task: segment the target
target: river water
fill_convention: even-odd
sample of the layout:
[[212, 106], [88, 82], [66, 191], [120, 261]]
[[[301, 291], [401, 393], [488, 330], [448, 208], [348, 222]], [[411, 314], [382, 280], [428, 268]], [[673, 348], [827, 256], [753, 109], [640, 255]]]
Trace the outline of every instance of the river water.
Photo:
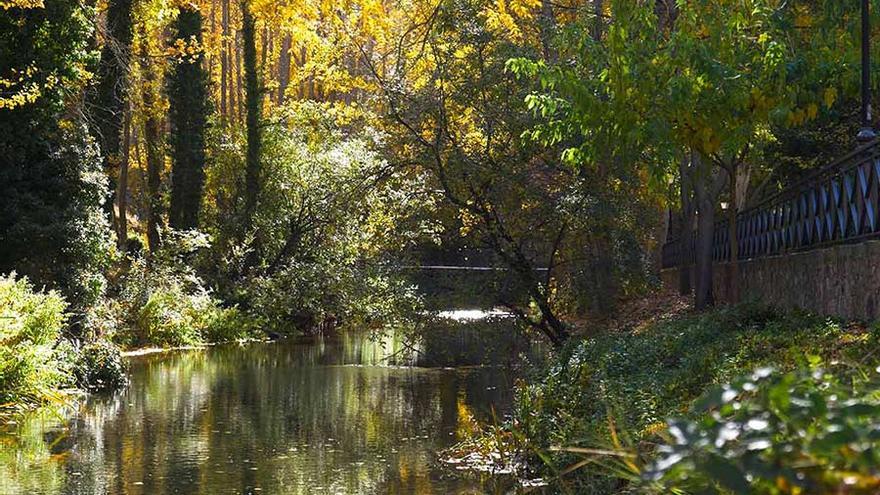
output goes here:
[[438, 463], [438, 451], [458, 441], [475, 418], [486, 422], [502, 415], [510, 406], [512, 378], [504, 366], [441, 368], [393, 366], [388, 359], [400, 350], [400, 342], [393, 337], [371, 338], [361, 333], [350, 333], [334, 338], [309, 341], [229, 345], [131, 358], [130, 386], [114, 395], [89, 397], [73, 413], [25, 421], [0, 436], [0, 494], [462, 494], [503, 492], [503, 480], [455, 471]]

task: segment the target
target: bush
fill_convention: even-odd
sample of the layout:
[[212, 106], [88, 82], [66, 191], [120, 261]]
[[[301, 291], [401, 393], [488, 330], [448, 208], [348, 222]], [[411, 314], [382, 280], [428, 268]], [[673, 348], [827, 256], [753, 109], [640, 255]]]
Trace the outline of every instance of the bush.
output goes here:
[[177, 232], [168, 236], [162, 250], [153, 257], [151, 265], [143, 258], [133, 259], [122, 280], [118, 295], [100, 310], [104, 320], [116, 321], [112, 323], [103, 322], [95, 327], [114, 332], [113, 339], [124, 347], [151, 345], [164, 346], [183, 346], [243, 339], [254, 335], [257, 329], [250, 318], [236, 307], [224, 308], [190, 267], [188, 258], [195, 256], [195, 252], [208, 246], [206, 238], [198, 232]]
[[52, 396], [54, 391], [68, 379], [59, 353], [54, 346], [67, 320], [65, 310], [67, 306], [63, 298], [56, 292], [35, 291], [26, 278], [17, 279], [14, 273], [7, 276], [0, 276], [0, 404], [16, 403], [23, 406], [40, 404]]
[[178, 283], [171, 283], [167, 285], [154, 288], [144, 305], [134, 313], [133, 328], [138, 339], [138, 344], [153, 344], [163, 346], [182, 346], [201, 343], [201, 331], [205, 325], [206, 313], [214, 309], [214, 303], [207, 294], [191, 294], [184, 292]]
[[239, 190], [243, 178], [246, 146], [243, 135], [214, 134], [210, 140], [206, 187], [216, 193], [204, 206], [203, 225], [214, 241], [210, 259], [203, 264], [203, 272], [226, 301], [237, 302], [259, 317], [265, 329], [279, 334], [312, 333], [339, 321], [371, 327], [394, 323], [407, 317], [406, 310], [418, 303], [412, 291], [384, 267], [398, 263], [403, 252], [424, 234], [436, 230], [433, 212], [436, 194], [425, 189], [426, 176], [420, 171], [393, 169], [382, 157], [383, 135], [340, 106], [310, 102], [293, 102], [277, 110], [277, 117], [289, 125], [267, 127], [263, 135], [263, 170], [265, 178], [250, 232], [242, 232], [241, 212], [245, 210]]
[[713, 390], [704, 396], [695, 411], [701, 415], [697, 420], [677, 419], [669, 422], [665, 435], [666, 443], [659, 448], [659, 457], [644, 475], [649, 492], [666, 493], [680, 490], [693, 493], [775, 494], [780, 493], [876, 493], [880, 487], [880, 425], [876, 422], [880, 412], [877, 391], [880, 382], [876, 374], [856, 387], [843, 385], [835, 375], [816, 369], [785, 374], [763, 368]]
[[251, 338], [258, 334], [258, 329], [253, 318], [243, 312], [238, 307], [223, 308], [216, 305], [206, 314], [207, 320], [203, 334], [203, 338], [209, 342], [215, 343], [236, 341]]
[[118, 388], [125, 384], [127, 367], [117, 346], [107, 341], [98, 341], [84, 346], [80, 349], [73, 370], [77, 385], [81, 388], [92, 391], [109, 390]]
[[[513, 416], [518, 429], [529, 444], [525, 450], [543, 453], [550, 445], [607, 444], [612, 428], [628, 436], [633, 444], [650, 439], [664, 427], [666, 418], [687, 413], [692, 403], [711, 386], [730, 380], [757, 367], [769, 365], [788, 370], [807, 364], [809, 352], [828, 360], [860, 356], [877, 347], [877, 332], [863, 328], [843, 326], [836, 322], [799, 313], [779, 313], [758, 304], [742, 304], [655, 325], [642, 331], [610, 333], [572, 343], [560, 353], [553, 365], [530, 385], [519, 388]], [[613, 489], [616, 482], [581, 470], [577, 475], [585, 486], [598, 491]], [[560, 468], [582, 460], [575, 455], [561, 452], [543, 457]], [[533, 464], [542, 473], [548, 468], [536, 457]]]

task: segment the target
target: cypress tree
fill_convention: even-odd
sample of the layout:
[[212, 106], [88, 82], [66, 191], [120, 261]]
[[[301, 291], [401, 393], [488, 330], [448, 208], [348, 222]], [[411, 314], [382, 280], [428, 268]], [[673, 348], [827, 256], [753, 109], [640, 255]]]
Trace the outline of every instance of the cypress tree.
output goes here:
[[[170, 227], [177, 229], [194, 229], [199, 227], [199, 215], [205, 179], [205, 161], [206, 131], [208, 115], [208, 77], [203, 64], [204, 54], [200, 49], [192, 53], [183, 53], [176, 59], [169, 78], [168, 93], [170, 108], [169, 118], [171, 126], [170, 140], [172, 145], [171, 202], [169, 216]], [[187, 46], [202, 45], [202, 14], [190, 4], [181, 7], [176, 23], [177, 39], [182, 40]]]
[[243, 40], [246, 98], [246, 120], [247, 142], [245, 186], [245, 232], [249, 231], [253, 226], [253, 218], [255, 214], [260, 191], [261, 141], [259, 122], [261, 111], [261, 98], [257, 68], [257, 59], [255, 35], [255, 20], [252, 14], [247, 0], [242, 0], [241, 5], [243, 20]]

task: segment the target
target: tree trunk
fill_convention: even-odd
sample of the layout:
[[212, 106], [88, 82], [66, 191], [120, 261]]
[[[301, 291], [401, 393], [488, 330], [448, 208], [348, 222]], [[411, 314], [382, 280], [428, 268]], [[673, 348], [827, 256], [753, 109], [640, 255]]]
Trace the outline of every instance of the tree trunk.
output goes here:
[[[242, 63], [241, 56], [242, 32], [237, 30], [235, 38], [235, 64], [236, 68], [235, 85], [236, 104], [233, 107], [233, 112], [238, 123], [244, 121], [242, 113], [244, 101], [243, 94]], [[242, 22], [246, 22], [244, 18]], [[241, 4], [243, 9], [245, 7]]]
[[735, 161], [730, 164], [729, 170], [730, 196], [728, 204], [728, 218], [729, 256], [729, 303], [739, 303], [739, 245], [737, 231], [737, 216], [738, 210], [737, 205], [738, 163]]
[[539, 20], [539, 29], [543, 55], [545, 60], [551, 63], [555, 63], [558, 57], [557, 52], [553, 44], [555, 31], [557, 25], [555, 15], [553, 11], [553, 5], [551, 0], [541, 0], [541, 14]]
[[221, 8], [222, 26], [221, 51], [220, 55], [221, 59], [221, 80], [220, 84], [221, 90], [220, 107], [221, 119], [224, 123], [228, 117], [227, 100], [227, 81], [229, 73], [229, 0], [222, 0]]
[[162, 84], [157, 79], [157, 74], [149, 53], [145, 32], [141, 30], [140, 35], [142, 42], [140, 49], [139, 63], [143, 81], [141, 88], [141, 96], [145, 117], [143, 135], [146, 157], [147, 231], [147, 242], [150, 253], [155, 253], [160, 244], [159, 228], [162, 208], [160, 195], [161, 175], [164, 165], [164, 152], [162, 142], [162, 128], [163, 124], [161, 114], [156, 109], [159, 97], [158, 91]]
[[587, 251], [587, 272], [588, 288], [584, 291], [586, 295], [586, 311], [588, 315], [601, 319], [611, 315], [614, 310], [619, 289], [613, 268], [614, 267], [613, 250], [610, 239], [606, 236], [600, 234], [588, 240], [585, 247]]
[[[217, 0], [211, 0], [210, 19], [210, 32], [213, 36], [216, 32], [216, 8]], [[210, 80], [213, 80], [214, 68], [215, 62], [214, 53], [212, 50], [207, 57], [207, 69], [210, 76]]]
[[261, 146], [259, 124], [261, 110], [260, 99], [260, 90], [257, 72], [257, 58], [255, 42], [255, 22], [247, 1], [243, 0], [241, 4], [243, 19], [243, 31], [246, 96], [246, 122], [247, 140], [245, 190], [245, 233], [249, 233], [253, 226], [253, 222], [260, 190]]
[[713, 255], [715, 212], [718, 200], [718, 194], [724, 183], [724, 174], [714, 169], [708, 161], [698, 154], [694, 152], [693, 182], [697, 212], [697, 231], [695, 261], [695, 306], [699, 311], [714, 305], [713, 278]]
[[713, 243], [715, 214], [714, 216], [715, 200], [705, 191], [700, 191], [705, 188], [701, 186], [697, 188], [697, 207], [698, 211], [697, 220], [697, 233], [695, 259], [696, 278], [695, 306], [699, 311], [714, 305], [713, 280]]
[[129, 56], [133, 38], [132, 0], [111, 0], [108, 4], [107, 9], [105, 38], [98, 67], [98, 78], [96, 99], [92, 104], [91, 113], [96, 124], [96, 139], [102, 151], [105, 171], [109, 180], [108, 198], [105, 203], [106, 212], [115, 230], [116, 218], [114, 212], [117, 174], [122, 159], [120, 155], [124, 116], [127, 99], [127, 77], [129, 69]]
[[593, 12], [595, 17], [593, 26], [592, 27], [592, 39], [597, 42], [601, 41], [604, 29], [604, 9], [603, 0], [593, 0]]
[[277, 105], [282, 106], [284, 102], [285, 94], [290, 79], [291, 43], [292, 42], [290, 34], [286, 34], [282, 41], [281, 51], [279, 55], [279, 62], [278, 73], [279, 87], [277, 99]]
[[695, 214], [695, 210], [692, 177], [692, 167], [690, 154], [686, 154], [680, 163], [680, 190], [681, 208], [679, 242], [679, 295], [688, 295], [692, 293], [693, 233]]
[[156, 117], [152, 116], [146, 120], [144, 134], [146, 150], [147, 170], [147, 186], [148, 202], [147, 233], [148, 247], [151, 253], [155, 253], [161, 245], [159, 230], [161, 223], [162, 208], [160, 192], [161, 182], [161, 175], [164, 159], [164, 155], [161, 144], [160, 125]]
[[306, 65], [307, 59], [307, 52], [306, 48], [303, 43], [300, 47], [300, 62], [298, 66], [300, 77], [299, 99], [303, 100], [310, 96], [308, 92], [308, 84], [307, 79], [303, 78], [302, 74]]
[[122, 158], [120, 162], [119, 178], [116, 190], [118, 215], [117, 224], [117, 246], [119, 250], [125, 252], [127, 248], [128, 232], [127, 216], [128, 204], [127, 198], [128, 190], [128, 176], [130, 161], [130, 142], [131, 136], [130, 125], [131, 113], [130, 109], [126, 109], [124, 113], [124, 118], [122, 144]]
[[[144, 128], [144, 135], [146, 151], [147, 173], [147, 189], [148, 201], [147, 232], [148, 248], [151, 253], [155, 253], [160, 248], [160, 239], [159, 228], [161, 224], [162, 204], [160, 193], [162, 168], [164, 168], [164, 154], [161, 142], [161, 131], [162, 125], [155, 113], [150, 112], [146, 120]], [[155, 100], [152, 90], [145, 86], [143, 99], [145, 108], [150, 108]]]

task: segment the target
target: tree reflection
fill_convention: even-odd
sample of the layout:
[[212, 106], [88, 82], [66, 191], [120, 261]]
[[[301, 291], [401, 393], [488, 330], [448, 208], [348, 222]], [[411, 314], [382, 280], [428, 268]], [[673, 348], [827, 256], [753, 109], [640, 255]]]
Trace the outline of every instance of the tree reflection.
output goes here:
[[[400, 342], [391, 337], [369, 339], [362, 335], [345, 335], [337, 339], [301, 344], [267, 344], [219, 347], [203, 351], [140, 358], [133, 363], [131, 386], [115, 396], [91, 399], [63, 430], [49, 429], [45, 423], [19, 428], [16, 436], [4, 435], [4, 453], [0, 459], [0, 492], [61, 494], [264, 493], [473, 493], [483, 481], [460, 479], [436, 467], [436, 452], [457, 440], [461, 406], [485, 418], [492, 405], [503, 409], [511, 399], [500, 367], [462, 370], [393, 367], [383, 364], [388, 356], [400, 350]], [[64, 431], [63, 438], [52, 445], [48, 431]]]

